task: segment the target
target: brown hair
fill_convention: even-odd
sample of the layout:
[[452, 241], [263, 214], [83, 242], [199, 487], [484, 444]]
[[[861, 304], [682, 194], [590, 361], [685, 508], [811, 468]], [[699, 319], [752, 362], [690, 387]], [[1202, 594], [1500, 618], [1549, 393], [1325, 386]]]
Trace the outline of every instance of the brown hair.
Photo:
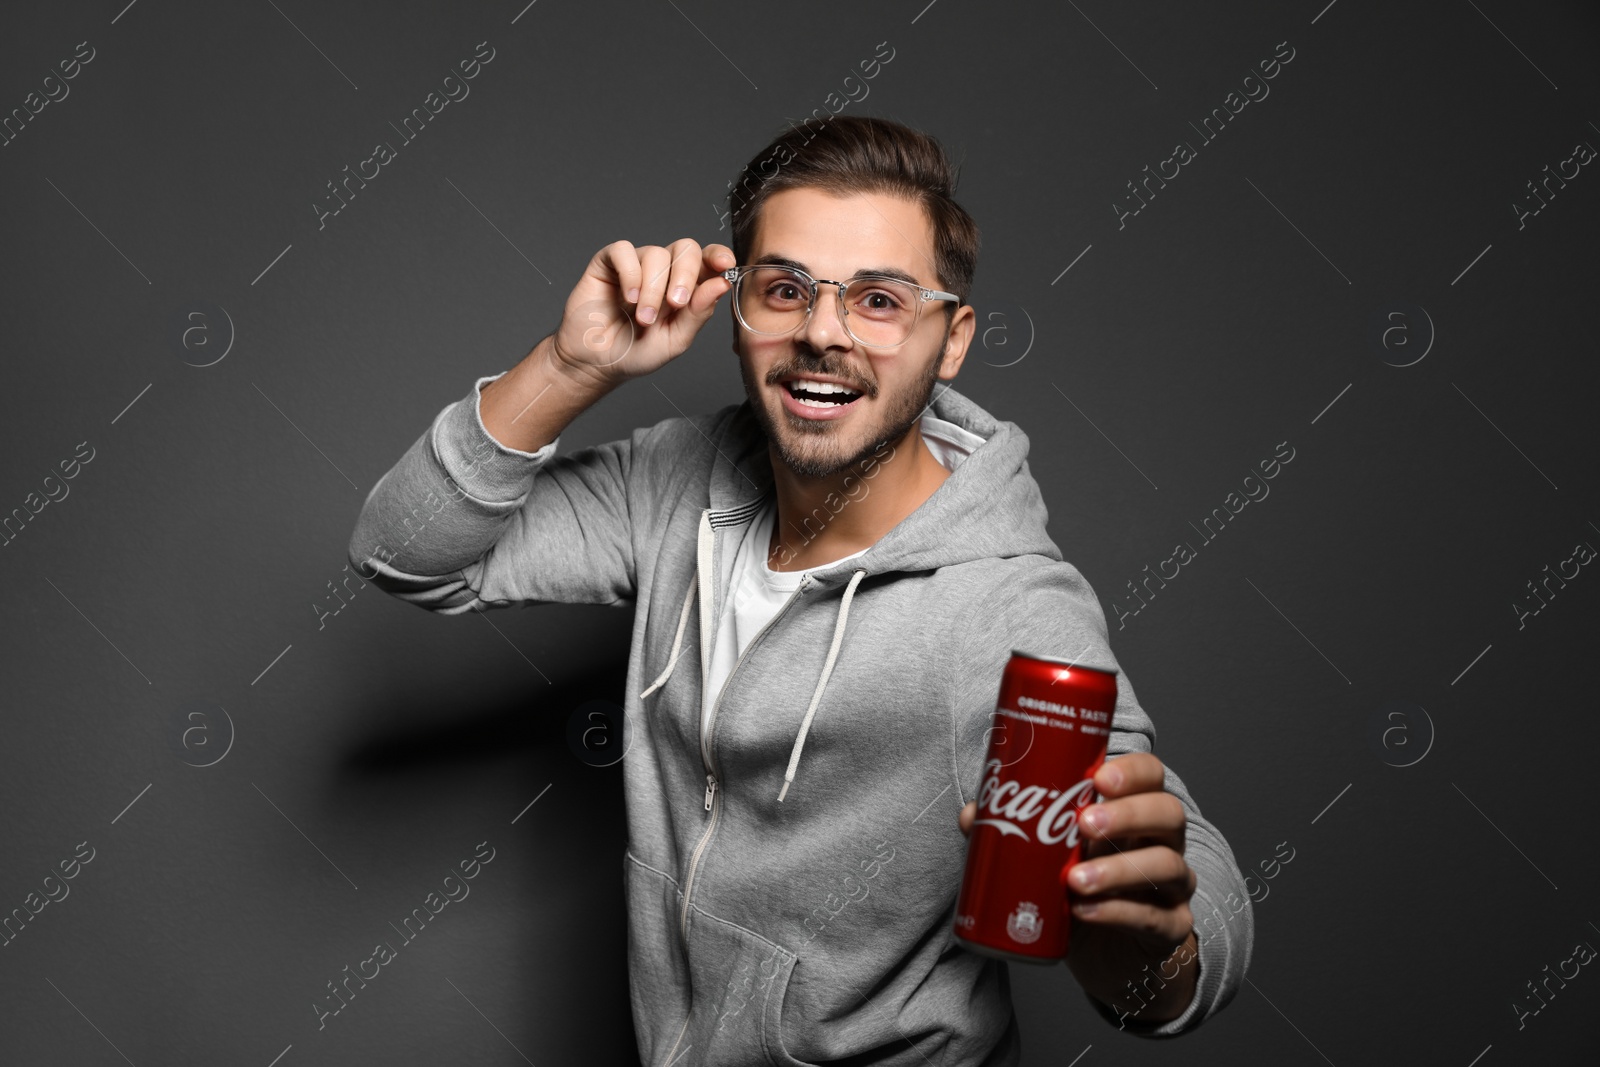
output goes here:
[[[979, 230], [969, 213], [952, 199], [957, 173], [940, 143], [929, 135], [889, 119], [866, 116], [812, 117], [787, 129], [747, 163], [728, 193], [729, 213], [733, 218], [731, 246], [739, 263], [745, 263], [763, 202], [775, 192], [798, 187], [815, 187], [836, 195], [873, 191], [896, 196], [919, 203], [932, 223], [937, 283], [968, 304], [979, 244]], [[947, 324], [957, 305], [943, 301]]]

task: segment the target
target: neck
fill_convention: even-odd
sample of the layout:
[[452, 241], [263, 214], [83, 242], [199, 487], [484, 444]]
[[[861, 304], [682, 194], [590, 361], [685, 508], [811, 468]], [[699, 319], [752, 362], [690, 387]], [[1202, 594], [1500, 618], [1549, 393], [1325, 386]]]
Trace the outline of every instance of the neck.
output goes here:
[[920, 418], [900, 440], [889, 442], [867, 458], [829, 477], [814, 478], [798, 475], [769, 450], [774, 473], [777, 513], [767, 563], [776, 572], [811, 569], [870, 547], [917, 509], [952, 473], [936, 460], [922, 440]]

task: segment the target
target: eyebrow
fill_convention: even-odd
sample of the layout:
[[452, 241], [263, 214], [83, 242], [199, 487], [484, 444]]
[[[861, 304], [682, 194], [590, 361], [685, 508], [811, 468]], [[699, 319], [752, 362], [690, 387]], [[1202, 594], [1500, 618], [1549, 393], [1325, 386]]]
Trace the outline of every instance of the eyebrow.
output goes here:
[[[866, 275], [876, 275], [898, 279], [920, 288], [928, 288], [913, 275], [901, 268], [889, 266], [860, 269], [850, 277], [854, 278]], [[753, 261], [752, 265], [763, 265], [780, 266], [802, 271], [808, 274], [812, 273], [810, 269], [800, 261], [779, 255], [767, 254]]]

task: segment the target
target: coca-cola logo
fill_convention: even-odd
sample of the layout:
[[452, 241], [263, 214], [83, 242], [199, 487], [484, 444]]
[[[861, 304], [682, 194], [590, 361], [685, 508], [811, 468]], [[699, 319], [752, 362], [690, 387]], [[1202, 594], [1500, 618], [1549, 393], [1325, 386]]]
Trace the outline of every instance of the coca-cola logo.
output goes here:
[[[985, 767], [985, 776], [977, 800], [979, 816], [973, 824], [994, 826], [1004, 835], [1014, 835], [1048, 845], [1064, 843], [1068, 850], [1077, 844], [1078, 816], [1082, 809], [1092, 803], [1096, 794], [1092, 778], [1085, 778], [1066, 790], [1047, 789], [1039, 785], [1024, 785], [1018, 781], [999, 777], [1004, 764], [999, 759], [989, 759]], [[1035, 822], [1032, 835], [1023, 827]]]

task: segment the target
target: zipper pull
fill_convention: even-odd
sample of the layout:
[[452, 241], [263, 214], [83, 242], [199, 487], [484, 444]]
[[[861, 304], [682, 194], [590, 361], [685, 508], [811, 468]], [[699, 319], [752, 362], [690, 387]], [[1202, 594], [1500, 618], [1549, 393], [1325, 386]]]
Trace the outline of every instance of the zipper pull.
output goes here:
[[713, 774], [707, 773], [706, 777], [707, 783], [705, 793], [704, 810], [709, 811], [712, 809], [713, 797], [718, 784]]

